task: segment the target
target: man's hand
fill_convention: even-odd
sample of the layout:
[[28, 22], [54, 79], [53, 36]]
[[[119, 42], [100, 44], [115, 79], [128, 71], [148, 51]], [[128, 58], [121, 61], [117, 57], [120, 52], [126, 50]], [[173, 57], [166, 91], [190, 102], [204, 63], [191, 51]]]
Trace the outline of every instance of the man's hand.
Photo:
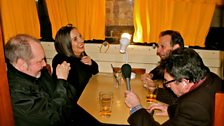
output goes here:
[[167, 113], [168, 105], [164, 104], [156, 103], [152, 103], [148, 108], [148, 112], [151, 113], [155, 110], [159, 110], [155, 113], [153, 114], [156, 115], [168, 116], [168, 111]]
[[152, 79], [153, 75], [148, 73], [144, 73], [146, 74], [141, 75], [141, 79], [144, 85], [143, 86], [147, 88], [153, 87], [157, 86], [156, 85]]
[[125, 101], [126, 105], [130, 108], [132, 108], [138, 105], [140, 105], [140, 102], [137, 96], [137, 95], [132, 92], [127, 90], [126, 92], [125, 90]]
[[68, 63], [65, 61], [62, 63], [57, 65], [56, 70], [56, 74], [58, 79], [62, 79], [67, 80], [69, 72], [69, 71], [71, 68], [70, 67], [70, 63]]

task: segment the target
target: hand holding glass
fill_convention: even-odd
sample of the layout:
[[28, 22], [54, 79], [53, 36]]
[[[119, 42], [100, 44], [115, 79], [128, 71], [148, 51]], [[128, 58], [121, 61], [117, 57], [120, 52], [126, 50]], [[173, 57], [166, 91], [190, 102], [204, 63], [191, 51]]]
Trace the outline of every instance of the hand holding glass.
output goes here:
[[154, 84], [147, 87], [148, 93], [147, 98], [147, 102], [152, 103], [156, 101], [157, 94], [158, 90], [158, 88], [161, 84], [161, 80], [153, 80], [153, 82]]

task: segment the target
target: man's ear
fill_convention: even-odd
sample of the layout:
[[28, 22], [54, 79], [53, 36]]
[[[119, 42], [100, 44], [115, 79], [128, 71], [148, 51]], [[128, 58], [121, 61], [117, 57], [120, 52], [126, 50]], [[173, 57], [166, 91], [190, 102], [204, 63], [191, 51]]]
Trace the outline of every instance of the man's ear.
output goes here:
[[16, 62], [15, 66], [19, 71], [23, 71], [27, 70], [28, 66], [28, 64], [22, 59], [20, 58], [17, 60], [17, 64]]
[[172, 49], [173, 50], [175, 50], [181, 47], [180, 46], [179, 44], [175, 44]]
[[181, 82], [182, 86], [186, 89], [184, 90], [188, 92], [193, 85], [193, 83], [190, 83], [189, 80], [185, 79], [181, 79], [183, 80]]
[[182, 81], [183, 83], [188, 84], [189, 82], [190, 81], [186, 79], [182, 79]]

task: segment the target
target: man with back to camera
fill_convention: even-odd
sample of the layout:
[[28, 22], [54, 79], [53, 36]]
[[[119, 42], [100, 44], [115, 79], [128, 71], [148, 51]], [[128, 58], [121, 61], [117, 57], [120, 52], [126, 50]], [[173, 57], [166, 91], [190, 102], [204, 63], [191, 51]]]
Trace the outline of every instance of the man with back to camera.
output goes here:
[[[184, 41], [180, 33], [176, 31], [172, 30], [164, 30], [166, 31], [162, 31], [159, 36], [159, 40], [157, 48], [157, 55], [160, 57], [161, 61], [167, 58], [170, 53], [174, 50], [180, 48], [184, 48]], [[158, 80], [163, 81], [164, 79], [163, 75], [164, 75], [163, 69], [162, 69], [159, 64], [159, 66], [158, 66], [148, 73], [143, 74], [141, 77], [142, 82], [143, 82], [145, 87], [148, 88], [149, 88], [155, 85], [154, 81], [152, 80]], [[158, 88], [157, 95], [156, 99], [163, 102], [168, 104], [172, 104], [176, 99], [176, 97], [170, 89], [167, 89], [166, 87], [164, 88]]]
[[131, 91], [126, 91], [125, 94], [126, 96], [125, 101], [129, 108], [130, 107], [131, 114], [127, 121], [133, 126], [159, 126], [160, 124], [154, 120], [152, 112], [154, 109], [162, 111], [154, 113], [156, 114], [169, 115], [169, 120], [160, 125], [167, 126], [212, 126], [213, 124], [214, 107], [215, 93], [221, 91], [222, 79], [214, 73], [210, 72], [209, 67], [205, 66], [201, 58], [197, 52], [189, 48], [185, 48], [181, 49], [174, 50], [168, 58], [161, 62], [161, 65], [164, 69], [164, 75], [165, 81], [164, 86], [171, 89], [175, 94], [178, 98], [174, 104], [168, 106], [163, 104], [156, 103], [149, 106], [148, 111], [141, 106], [139, 100], [135, 94]]
[[70, 69], [70, 64], [65, 62], [57, 66], [57, 85], [54, 84], [53, 80], [48, 72], [44, 67], [46, 66], [45, 57], [44, 51], [42, 46], [39, 41], [35, 38], [31, 36], [22, 34], [12, 37], [5, 46], [5, 53], [7, 65], [7, 71], [13, 110], [15, 123], [16, 126], [61, 126], [66, 125], [66, 121], [63, 114], [63, 110], [65, 105], [69, 103], [67, 96], [66, 88], [64, 86], [68, 85], [67, 81], [68, 73]]

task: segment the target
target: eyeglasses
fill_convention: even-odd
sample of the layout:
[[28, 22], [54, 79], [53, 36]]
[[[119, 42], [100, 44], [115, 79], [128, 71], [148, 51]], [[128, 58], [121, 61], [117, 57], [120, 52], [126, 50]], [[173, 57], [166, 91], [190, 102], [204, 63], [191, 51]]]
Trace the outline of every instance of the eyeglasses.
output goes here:
[[168, 84], [173, 82], [177, 80], [174, 79], [173, 80], [167, 81], [162, 84], [164, 85], [162, 86], [167, 87]]

